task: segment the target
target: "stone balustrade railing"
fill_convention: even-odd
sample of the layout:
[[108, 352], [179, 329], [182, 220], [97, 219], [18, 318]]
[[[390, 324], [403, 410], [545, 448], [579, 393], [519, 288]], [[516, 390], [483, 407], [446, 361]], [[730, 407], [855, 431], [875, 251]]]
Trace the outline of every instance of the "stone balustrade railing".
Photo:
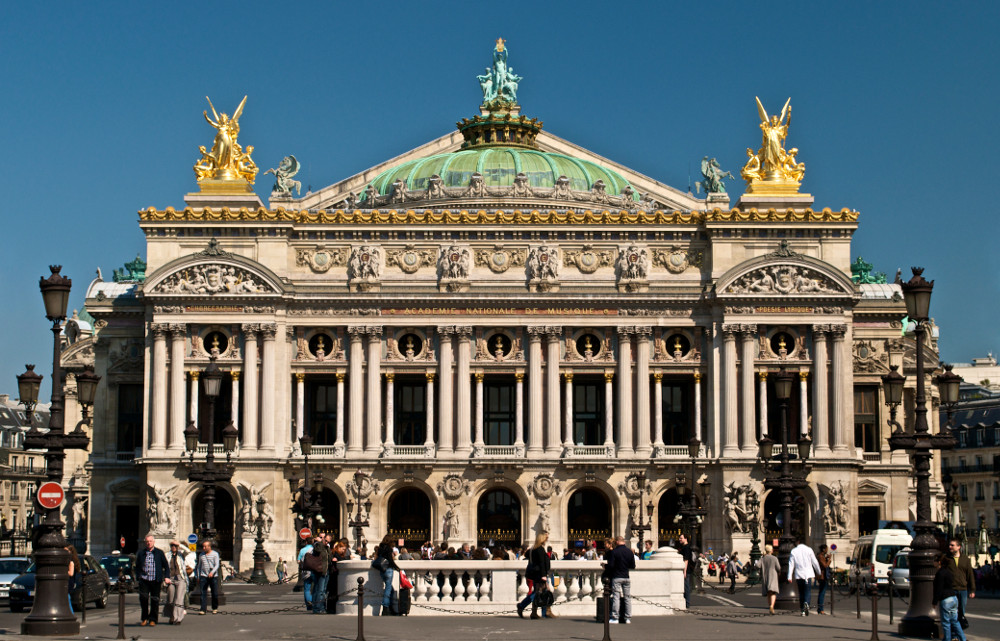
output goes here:
[[[527, 584], [523, 577], [527, 561], [442, 561], [401, 561], [397, 564], [404, 570], [414, 586], [411, 592], [411, 616], [428, 615], [515, 614], [517, 603], [528, 594]], [[665, 547], [657, 551], [651, 560], [637, 562], [637, 567], [630, 572], [633, 615], [664, 615], [685, 607], [683, 595], [683, 560], [673, 548]], [[602, 594], [601, 561], [552, 561], [552, 576], [560, 579], [554, 589], [556, 613], [574, 616], [593, 616], [596, 612], [596, 598]], [[357, 614], [357, 579], [364, 579], [366, 592], [364, 602], [365, 613], [375, 615], [380, 613], [383, 584], [380, 573], [371, 568], [370, 561], [347, 561], [339, 563], [337, 614]], [[398, 572], [392, 581], [398, 591]]]

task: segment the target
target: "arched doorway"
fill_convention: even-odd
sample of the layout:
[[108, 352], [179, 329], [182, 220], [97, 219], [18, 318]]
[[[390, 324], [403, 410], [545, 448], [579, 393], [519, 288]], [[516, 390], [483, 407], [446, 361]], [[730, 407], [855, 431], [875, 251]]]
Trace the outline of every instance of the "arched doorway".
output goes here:
[[682, 532], [682, 524], [677, 518], [680, 511], [680, 500], [676, 488], [669, 488], [661, 497], [658, 503], [658, 521], [657, 526], [658, 546], [671, 545]]
[[599, 548], [603, 546], [604, 540], [612, 536], [612, 524], [610, 503], [603, 493], [595, 489], [580, 489], [570, 497], [567, 510], [568, 538], [568, 544], [572, 546], [580, 546], [585, 545], [587, 541], [597, 541]]
[[341, 508], [340, 501], [336, 494], [329, 488], [324, 488], [321, 494], [321, 510], [320, 514], [321, 520], [314, 524], [314, 528], [315, 532], [323, 534], [330, 534], [336, 539], [341, 538]]
[[[216, 485], [214, 504], [214, 526], [216, 530], [216, 549], [219, 553], [222, 560], [233, 562], [235, 510], [232, 496], [227, 489]], [[200, 533], [201, 525], [204, 520], [204, 489], [198, 493], [192, 504], [192, 523], [194, 524], [196, 533]]]
[[404, 546], [411, 550], [416, 549], [431, 539], [431, 514], [430, 501], [424, 492], [415, 488], [408, 488], [399, 491], [392, 495], [388, 502], [387, 532], [395, 539], [402, 539]]
[[[780, 491], [770, 491], [764, 500], [764, 514], [765, 532], [764, 541], [770, 543], [781, 536], [783, 531], [783, 523], [781, 503], [782, 499]], [[792, 510], [791, 533], [793, 537], [802, 536], [804, 541], [807, 530], [805, 500], [803, 496], [797, 492], [793, 492], [792, 497], [793, 501]]]
[[510, 548], [519, 544], [521, 540], [521, 503], [515, 495], [508, 490], [497, 488], [483, 494], [478, 503], [477, 516], [477, 546], [487, 546], [492, 548], [497, 545], [504, 545]]

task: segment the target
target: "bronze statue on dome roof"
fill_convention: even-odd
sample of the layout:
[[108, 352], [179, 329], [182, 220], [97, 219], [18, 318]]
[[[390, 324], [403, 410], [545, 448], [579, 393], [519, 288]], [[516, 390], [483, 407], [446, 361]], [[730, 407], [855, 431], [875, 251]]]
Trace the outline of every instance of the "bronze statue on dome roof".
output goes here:
[[486, 107], [502, 107], [515, 105], [517, 101], [516, 93], [518, 88], [518, 84], [523, 78], [514, 73], [512, 68], [508, 66], [508, 50], [505, 46], [505, 42], [502, 38], [498, 38], [493, 52], [493, 63], [492, 68], [486, 68], [486, 74], [477, 76], [480, 83], [484, 96], [482, 105]]

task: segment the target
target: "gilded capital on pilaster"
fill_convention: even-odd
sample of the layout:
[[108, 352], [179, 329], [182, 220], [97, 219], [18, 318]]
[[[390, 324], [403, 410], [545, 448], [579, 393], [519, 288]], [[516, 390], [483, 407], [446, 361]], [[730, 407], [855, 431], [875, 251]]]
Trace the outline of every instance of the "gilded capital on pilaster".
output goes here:
[[481, 383], [485, 380], [485, 376], [484, 372], [474, 372], [472, 376], [477, 383]]
[[514, 377], [515, 375], [515, 381], [519, 383], [523, 382], [525, 376], [523, 372], [515, 372]]
[[800, 370], [799, 373], [800, 381], [804, 383], [808, 380], [809, 374], [810, 373], [806, 370]]
[[190, 378], [193, 381], [198, 381], [199, 379], [199, 371], [197, 370], [192, 370], [189, 372]]
[[694, 372], [693, 376], [695, 383], [699, 383], [702, 379], [702, 373], [700, 372]]
[[614, 373], [612, 372], [605, 372], [604, 374], [605, 382], [608, 383], [612, 383], [614, 379]]
[[395, 374], [394, 372], [386, 372], [384, 375], [387, 382], [394, 382]]
[[563, 377], [565, 382], [572, 382], [574, 378], [574, 373], [571, 371], [566, 371], [568, 372], [563, 372]]
[[273, 323], [265, 323], [261, 325], [261, 331], [263, 335], [263, 339], [266, 341], [271, 341], [275, 340], [277, 331], [277, 325]]
[[295, 379], [297, 383], [300, 383], [304, 382], [305, 378], [305, 373], [300, 372], [296, 372], [294, 375]]
[[767, 380], [768, 376], [768, 372], [767, 370], [763, 370], [757, 373], [760, 381], [763, 382]]
[[336, 372], [335, 376], [338, 383], [343, 383], [346, 379], [346, 374], [343, 372]]
[[240, 378], [241, 372], [240, 370], [231, 370], [230, 373], [231, 380], [235, 382], [238, 382]]
[[662, 383], [663, 376], [661, 372], [654, 372], [652, 375], [655, 383], [658, 384]]

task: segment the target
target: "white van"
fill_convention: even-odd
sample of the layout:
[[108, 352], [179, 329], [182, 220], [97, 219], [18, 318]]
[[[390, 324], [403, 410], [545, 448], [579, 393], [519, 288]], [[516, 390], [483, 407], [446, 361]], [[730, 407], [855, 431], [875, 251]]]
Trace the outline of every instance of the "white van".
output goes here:
[[850, 565], [850, 582], [854, 582], [857, 571], [860, 570], [859, 580], [866, 592], [874, 586], [881, 587], [888, 586], [888, 575], [892, 568], [893, 560], [897, 553], [910, 546], [913, 537], [904, 529], [878, 529], [871, 534], [859, 538], [852, 557], [847, 560]]

